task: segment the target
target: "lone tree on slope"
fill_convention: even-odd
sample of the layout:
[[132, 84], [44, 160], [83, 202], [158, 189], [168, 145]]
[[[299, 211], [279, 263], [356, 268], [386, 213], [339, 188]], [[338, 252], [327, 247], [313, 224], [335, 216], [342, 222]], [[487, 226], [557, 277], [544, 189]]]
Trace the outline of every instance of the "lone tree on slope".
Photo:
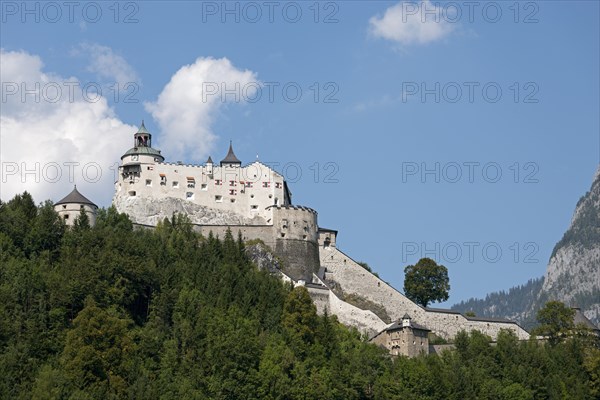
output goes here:
[[539, 324], [532, 332], [533, 334], [547, 337], [549, 344], [553, 346], [557, 344], [570, 334], [572, 334], [575, 327], [573, 320], [576, 311], [570, 308], [560, 301], [549, 301], [537, 312], [537, 320]]
[[423, 258], [418, 261], [416, 265], [410, 265], [405, 268], [404, 293], [407, 297], [416, 303], [425, 307], [431, 302], [436, 301], [440, 302], [448, 300], [450, 287], [447, 268], [443, 265], [439, 265], [433, 260], [429, 258]]

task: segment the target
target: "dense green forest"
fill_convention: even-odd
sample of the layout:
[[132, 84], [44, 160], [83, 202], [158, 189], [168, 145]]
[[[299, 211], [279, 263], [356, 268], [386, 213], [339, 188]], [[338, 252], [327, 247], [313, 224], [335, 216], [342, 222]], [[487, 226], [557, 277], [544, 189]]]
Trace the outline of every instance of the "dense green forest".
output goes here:
[[456, 350], [437, 355], [393, 359], [354, 330], [347, 329], [330, 316], [318, 316], [305, 288], [294, 289], [255, 267], [247, 257], [241, 240], [228, 233], [224, 238], [200, 237], [194, 233], [185, 217], [177, 216], [152, 230], [135, 230], [129, 219], [112, 208], [100, 211], [94, 228], [81, 216], [74, 227], [67, 230], [49, 202], [37, 206], [27, 192], [0, 205], [0, 399], [322, 399], [501, 399], [596, 399], [600, 397], [600, 350], [584, 338], [571, 338], [552, 346], [532, 341], [519, 342], [510, 332], [502, 332], [495, 346], [480, 332], [460, 333], [455, 340]]

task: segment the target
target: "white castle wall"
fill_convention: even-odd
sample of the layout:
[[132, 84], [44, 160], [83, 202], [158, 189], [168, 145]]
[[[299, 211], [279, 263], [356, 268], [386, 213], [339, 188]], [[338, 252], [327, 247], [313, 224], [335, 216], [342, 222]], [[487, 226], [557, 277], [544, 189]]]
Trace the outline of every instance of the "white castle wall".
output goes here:
[[326, 311], [331, 315], [336, 315], [339, 322], [347, 326], [355, 327], [359, 332], [367, 334], [370, 338], [388, 326], [375, 314], [369, 310], [363, 310], [339, 299], [332, 291], [325, 287], [320, 287], [316, 285], [306, 285], [307, 288], [317, 308], [317, 312], [322, 315]]
[[482, 321], [466, 317], [458, 313], [448, 311], [444, 312], [427, 310], [415, 304], [395, 289], [366, 270], [345, 254], [336, 248], [330, 247], [320, 247], [320, 253], [321, 265], [326, 268], [324, 278], [326, 283], [337, 282], [345, 293], [350, 294], [354, 293], [383, 306], [390, 317], [394, 320], [399, 320], [406, 312], [412, 317], [413, 321], [428, 328], [441, 337], [451, 339], [461, 330], [470, 331], [476, 329], [490, 336], [495, 340], [501, 328], [513, 330], [520, 339], [527, 339], [530, 335], [515, 323], [488, 321]]
[[[124, 157], [116, 187], [114, 202], [119, 211], [128, 212], [122, 208], [138, 199], [151, 199], [156, 203], [166, 200], [178, 199], [196, 205], [239, 215], [241, 217], [239, 223], [247, 223], [261, 225], [272, 224], [272, 211], [268, 208], [273, 205], [287, 205], [285, 193], [284, 177], [258, 161], [244, 167], [235, 166], [189, 165], [157, 162], [151, 157], [139, 155], [137, 160], [129, 156]], [[150, 224], [148, 220], [136, 220], [137, 223]], [[192, 221], [203, 225], [207, 221]], [[161, 217], [170, 217], [170, 213]], [[211, 224], [219, 224], [218, 220]]]
[[97, 208], [87, 204], [71, 203], [66, 204], [61, 204], [55, 205], [54, 209], [65, 222], [66, 226], [70, 226], [74, 225], [75, 219], [79, 216], [82, 209], [84, 210], [88, 217], [90, 226], [94, 226], [96, 221], [96, 212]]

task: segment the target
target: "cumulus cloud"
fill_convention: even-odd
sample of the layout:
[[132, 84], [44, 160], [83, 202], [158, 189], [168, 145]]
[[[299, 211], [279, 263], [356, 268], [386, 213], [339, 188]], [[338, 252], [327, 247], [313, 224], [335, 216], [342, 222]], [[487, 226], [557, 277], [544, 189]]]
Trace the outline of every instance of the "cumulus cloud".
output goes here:
[[260, 87], [255, 72], [237, 69], [228, 59], [199, 58], [192, 64], [183, 66], [171, 78], [155, 102], [145, 103], [146, 110], [150, 112], [161, 128], [161, 133], [158, 145], [164, 154], [171, 159], [201, 161], [208, 155], [213, 146], [216, 136], [211, 128], [221, 109], [228, 103], [243, 103], [252, 98]]
[[87, 70], [108, 81], [118, 83], [123, 86], [131, 82], [139, 83], [139, 78], [133, 67], [121, 56], [116, 53], [109, 47], [93, 43], [84, 43], [74, 50], [72, 54], [85, 56], [88, 59]]
[[371, 34], [376, 37], [390, 40], [405, 46], [417, 44], [425, 44], [440, 40], [449, 35], [453, 30], [453, 26], [449, 21], [442, 8], [433, 4], [429, 0], [425, 0], [420, 2], [401, 2], [387, 9], [382, 16], [373, 16], [369, 21]]
[[82, 84], [74, 77], [64, 77], [44, 71], [44, 66], [40, 57], [23, 51], [6, 51], [0, 48], [0, 78], [2, 90], [2, 106], [0, 116], [0, 157], [1, 165], [0, 198], [5, 201], [27, 189], [38, 202], [49, 198], [56, 201], [69, 193], [75, 183], [88, 198], [100, 205], [108, 205], [113, 194], [116, 167], [121, 155], [132, 145], [132, 136], [137, 128], [121, 121], [103, 97], [86, 97], [82, 95]]

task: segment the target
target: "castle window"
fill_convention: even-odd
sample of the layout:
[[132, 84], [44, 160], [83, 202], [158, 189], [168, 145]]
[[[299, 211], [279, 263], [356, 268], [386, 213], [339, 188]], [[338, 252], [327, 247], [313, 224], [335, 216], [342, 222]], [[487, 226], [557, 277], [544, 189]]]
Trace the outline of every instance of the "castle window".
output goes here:
[[187, 177], [187, 187], [190, 188], [195, 188], [195, 179], [192, 177]]
[[251, 210], [257, 210], [258, 209], [258, 205], [251, 205]]
[[268, 194], [270, 195], [267, 197], [272, 198], [273, 197], [272, 194]]
[[288, 225], [288, 221], [287, 219], [283, 219], [282, 222], [282, 227], [283, 229], [287, 229]]
[[192, 192], [186, 192], [186, 199], [191, 200], [195, 199], [194, 198], [194, 193]]
[[263, 183], [262, 187], [265, 188], [269, 188], [270, 186], [270, 182], [263, 182]]
[[64, 218], [66, 221], [69, 217], [69, 215], [67, 214], [66, 215], [65, 213]]
[[236, 182], [237, 181], [231, 180], [230, 181], [230, 186], [235, 186], [237, 185]]
[[215, 179], [215, 185], [222, 185], [222, 180], [218, 179]]
[[134, 197], [136, 196], [136, 191], [130, 191], [128, 192], [129, 196]]
[[153, 170], [153, 166], [149, 166], [148, 165], [147, 170]]
[[254, 194], [251, 194], [250, 197], [253, 198], [254, 198]]
[[155, 162], [159, 162], [161, 160], [157, 157], [155, 157], [154, 160]]
[[202, 183], [201, 186], [201, 190], [206, 191], [207, 189], [207, 185], [206, 183]]
[[245, 182], [245, 187], [248, 188], [252, 188], [253, 186], [252, 182]]
[[178, 188], [179, 186], [178, 181], [173, 181], [172, 183], [172, 187], [174, 188]]
[[276, 182], [275, 184], [275, 188], [281, 188], [282, 186], [283, 185], [279, 182]]
[[215, 201], [218, 202], [222, 202], [222, 196], [220, 195], [216, 195], [215, 197]]
[[152, 186], [152, 180], [148, 179], [146, 181], [146, 186]]
[[307, 239], [307, 235], [303, 235], [303, 239]]
[[161, 183], [159, 184], [163, 185], [166, 185], [167, 179], [165, 174], [160, 174]]
[[285, 237], [285, 233], [282, 232], [281, 235], [282, 238]]
[[65, 209], [68, 207], [65, 205], [62, 206], [64, 210]]
[[236, 199], [233, 198], [231, 199], [230, 200], [231, 203], [235, 203]]

